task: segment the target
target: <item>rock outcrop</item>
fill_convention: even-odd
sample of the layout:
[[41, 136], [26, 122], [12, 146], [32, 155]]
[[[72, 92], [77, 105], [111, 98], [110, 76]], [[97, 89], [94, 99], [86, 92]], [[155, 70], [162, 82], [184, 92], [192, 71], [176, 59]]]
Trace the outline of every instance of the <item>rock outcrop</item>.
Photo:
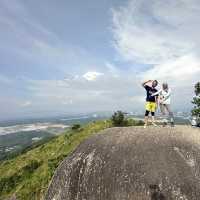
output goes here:
[[103, 131], [86, 140], [68, 157], [60, 164], [54, 175], [46, 195], [46, 200], [196, 200], [200, 199], [200, 130], [185, 126], [180, 126], [173, 128], [149, 127], [145, 130], [143, 127], [111, 128]]

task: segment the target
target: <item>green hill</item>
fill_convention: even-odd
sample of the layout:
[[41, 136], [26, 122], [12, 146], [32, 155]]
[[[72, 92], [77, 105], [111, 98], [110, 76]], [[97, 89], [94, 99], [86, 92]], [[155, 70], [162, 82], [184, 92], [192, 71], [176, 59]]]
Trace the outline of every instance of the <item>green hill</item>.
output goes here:
[[14, 158], [0, 163], [0, 200], [10, 199], [8, 197], [15, 197], [20, 200], [36, 200], [43, 199], [45, 193], [47, 189], [49, 183], [55, 170], [61, 161], [80, 144], [83, 140], [96, 133], [104, 129], [112, 126], [110, 121], [104, 121], [92, 122], [79, 129], [71, 130], [53, 139], [46, 143], [41, 145]]

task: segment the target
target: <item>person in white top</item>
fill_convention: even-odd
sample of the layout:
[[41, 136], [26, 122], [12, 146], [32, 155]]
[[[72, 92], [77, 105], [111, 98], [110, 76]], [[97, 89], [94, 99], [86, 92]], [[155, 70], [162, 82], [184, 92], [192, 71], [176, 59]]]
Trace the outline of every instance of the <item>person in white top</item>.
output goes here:
[[[161, 112], [165, 117], [167, 111], [168, 114], [170, 119], [171, 126], [174, 126], [174, 119], [173, 112], [171, 110], [171, 105], [170, 107], [171, 101], [171, 89], [169, 88], [167, 83], [163, 83], [162, 85], [162, 89], [161, 89], [157, 92], [153, 94], [152, 95], [152, 96], [159, 95], [158, 101], [160, 108]], [[167, 125], [167, 121], [165, 118], [164, 125], [164, 126]]]

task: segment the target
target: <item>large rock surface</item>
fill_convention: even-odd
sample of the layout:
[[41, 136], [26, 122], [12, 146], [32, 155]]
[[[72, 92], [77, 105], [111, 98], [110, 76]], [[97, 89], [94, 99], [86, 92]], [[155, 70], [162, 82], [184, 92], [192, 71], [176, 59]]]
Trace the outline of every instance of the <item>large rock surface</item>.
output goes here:
[[200, 130], [185, 126], [178, 126], [174, 128], [149, 127], [143, 130], [143, 127], [111, 128], [103, 131], [99, 134], [93, 136], [85, 141], [68, 157], [63, 161], [56, 171], [50, 185], [46, 196], [46, 200], [172, 200], [200, 200]]

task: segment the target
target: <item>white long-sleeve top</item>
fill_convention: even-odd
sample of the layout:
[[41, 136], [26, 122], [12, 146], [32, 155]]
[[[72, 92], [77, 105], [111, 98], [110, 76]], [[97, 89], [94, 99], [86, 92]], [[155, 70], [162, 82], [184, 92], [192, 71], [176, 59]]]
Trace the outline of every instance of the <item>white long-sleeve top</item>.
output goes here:
[[163, 104], [170, 104], [171, 102], [171, 98], [170, 100], [171, 94], [171, 90], [169, 87], [168, 91], [162, 90], [164, 89], [161, 89], [157, 92], [152, 95], [152, 96], [159, 95], [160, 103]]

